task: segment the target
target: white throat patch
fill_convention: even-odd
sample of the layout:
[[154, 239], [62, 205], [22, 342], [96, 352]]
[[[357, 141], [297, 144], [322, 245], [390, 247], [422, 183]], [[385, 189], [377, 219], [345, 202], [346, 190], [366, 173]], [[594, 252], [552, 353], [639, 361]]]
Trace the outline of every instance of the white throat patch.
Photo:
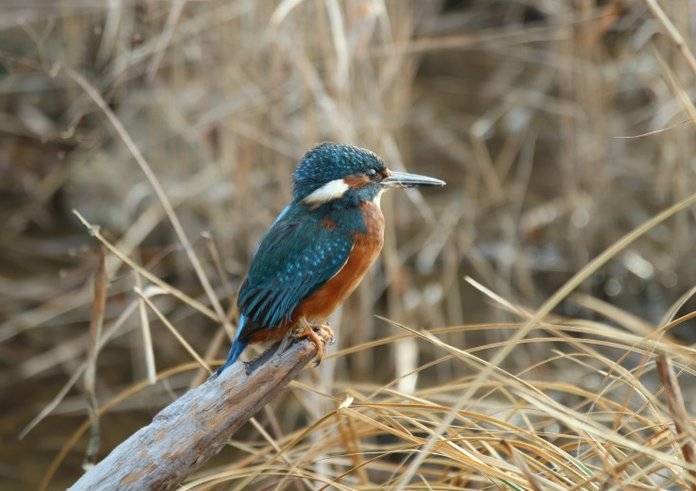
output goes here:
[[305, 204], [310, 205], [318, 206], [333, 200], [341, 198], [349, 188], [348, 184], [342, 179], [336, 179], [325, 184], [311, 193], [302, 200]]
[[381, 189], [376, 196], [374, 200], [375, 205], [379, 208], [381, 208], [381, 197], [385, 190], [386, 189]]

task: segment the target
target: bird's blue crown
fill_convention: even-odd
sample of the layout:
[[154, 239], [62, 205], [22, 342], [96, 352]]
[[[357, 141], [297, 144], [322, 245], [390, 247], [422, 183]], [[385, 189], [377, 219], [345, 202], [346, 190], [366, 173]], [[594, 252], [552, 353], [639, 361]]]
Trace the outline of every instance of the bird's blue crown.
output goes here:
[[368, 150], [353, 146], [328, 142], [317, 145], [307, 152], [298, 165], [293, 177], [293, 199], [298, 202], [329, 182], [349, 176], [365, 173], [372, 169], [378, 172], [384, 171], [386, 167], [383, 161], [375, 154]]

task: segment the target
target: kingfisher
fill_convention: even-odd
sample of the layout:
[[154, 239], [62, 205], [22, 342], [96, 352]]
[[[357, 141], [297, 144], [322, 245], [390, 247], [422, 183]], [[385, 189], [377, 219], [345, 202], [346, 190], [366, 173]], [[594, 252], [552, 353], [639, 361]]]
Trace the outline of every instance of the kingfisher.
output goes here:
[[380, 208], [380, 199], [383, 192], [393, 188], [446, 185], [442, 180], [410, 173], [391, 171], [375, 153], [355, 146], [326, 142], [309, 150], [300, 161], [293, 176], [292, 201], [279, 215], [261, 240], [239, 292], [237, 302], [240, 318], [234, 339], [225, 364], [218, 370], [218, 374], [234, 363], [249, 343], [286, 340], [289, 332], [296, 339], [308, 338], [317, 346], [316, 365], [323, 359], [325, 343], [333, 340], [333, 333], [326, 319], [356, 288], [381, 251], [384, 240], [384, 218]]

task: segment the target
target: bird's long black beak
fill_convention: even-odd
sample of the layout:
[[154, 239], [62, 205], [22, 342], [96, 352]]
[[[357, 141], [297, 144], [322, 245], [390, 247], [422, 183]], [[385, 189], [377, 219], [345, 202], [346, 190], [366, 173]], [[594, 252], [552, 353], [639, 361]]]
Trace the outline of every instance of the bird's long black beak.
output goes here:
[[444, 181], [426, 176], [402, 172], [392, 171], [390, 175], [382, 180], [381, 183], [385, 188], [400, 188], [424, 186], [435, 186], [440, 187], [446, 184]]

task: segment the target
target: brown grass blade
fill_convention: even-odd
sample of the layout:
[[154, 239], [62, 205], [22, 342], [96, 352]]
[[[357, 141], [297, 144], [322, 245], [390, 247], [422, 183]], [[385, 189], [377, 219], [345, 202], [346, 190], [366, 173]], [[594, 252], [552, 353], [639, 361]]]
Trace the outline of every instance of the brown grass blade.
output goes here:
[[692, 467], [686, 471], [691, 475], [691, 489], [696, 491], [696, 436], [694, 432], [694, 425], [685, 407], [684, 400], [679, 383], [675, 374], [671, 359], [664, 353], [660, 353], [657, 360], [658, 372], [667, 397], [668, 405], [671, 416], [674, 423], [677, 435], [682, 442], [681, 449], [684, 460]]

